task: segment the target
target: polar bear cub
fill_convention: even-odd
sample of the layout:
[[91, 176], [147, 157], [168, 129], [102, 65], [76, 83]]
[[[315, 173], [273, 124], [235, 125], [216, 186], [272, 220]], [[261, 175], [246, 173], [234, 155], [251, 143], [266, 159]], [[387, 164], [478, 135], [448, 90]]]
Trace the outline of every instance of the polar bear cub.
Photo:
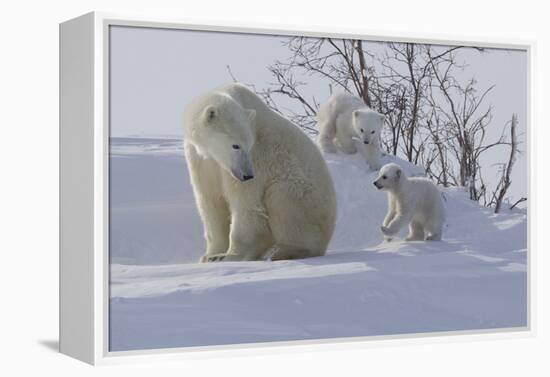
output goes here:
[[201, 258], [201, 262], [260, 260], [272, 255], [272, 260], [304, 258], [324, 255], [334, 230], [336, 217], [336, 194], [328, 168], [319, 150], [306, 134], [288, 120], [272, 110], [253, 92], [240, 84], [230, 84], [199, 96], [187, 107], [184, 116], [184, 148], [195, 199], [204, 227], [207, 253]]
[[428, 179], [423, 177], [407, 177], [399, 165], [392, 163], [382, 166], [378, 177], [373, 183], [377, 188], [388, 192], [388, 212], [383, 222], [381, 229], [387, 241], [397, 234], [402, 227], [409, 224], [409, 234], [406, 238], [407, 241], [414, 240], [441, 240], [445, 215], [444, 206], [441, 194], [436, 185]]
[[318, 142], [322, 151], [329, 153], [334, 153], [338, 150], [348, 154], [353, 154], [357, 152], [356, 140], [359, 141], [359, 146], [370, 168], [377, 171], [380, 167], [381, 150], [380, 143], [380, 134], [385, 120], [385, 116], [367, 107], [362, 99], [346, 93], [332, 95], [320, 108], [317, 115], [320, 132]]

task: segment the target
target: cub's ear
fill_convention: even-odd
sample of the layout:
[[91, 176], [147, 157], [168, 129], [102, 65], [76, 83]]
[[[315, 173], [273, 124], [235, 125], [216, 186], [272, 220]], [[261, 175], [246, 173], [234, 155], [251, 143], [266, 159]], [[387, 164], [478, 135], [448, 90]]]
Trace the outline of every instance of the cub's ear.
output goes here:
[[255, 121], [256, 117], [256, 110], [252, 109], [248, 110], [246, 110], [250, 123], [253, 123]]
[[396, 178], [398, 179], [400, 178], [402, 174], [402, 170], [401, 169], [397, 169], [396, 172]]
[[203, 113], [203, 116], [207, 123], [211, 122], [218, 117], [218, 111], [215, 107], [210, 105], [211, 106], [207, 106]]
[[379, 114], [380, 119], [382, 124], [384, 123], [386, 119], [386, 115], [382, 114]]
[[357, 110], [353, 111], [352, 113], [354, 117], [358, 117], [359, 115], [359, 111]]

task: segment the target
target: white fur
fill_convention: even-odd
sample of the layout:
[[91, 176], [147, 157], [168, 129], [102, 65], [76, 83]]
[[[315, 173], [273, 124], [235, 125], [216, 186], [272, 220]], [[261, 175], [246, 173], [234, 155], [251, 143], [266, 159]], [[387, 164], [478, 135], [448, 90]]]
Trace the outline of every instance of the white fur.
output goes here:
[[409, 234], [405, 240], [441, 240], [445, 215], [444, 206], [441, 194], [436, 185], [427, 178], [419, 177], [408, 177], [398, 165], [394, 163], [383, 165], [374, 184], [378, 188], [388, 192], [388, 211], [381, 228], [388, 242], [404, 226], [409, 224]]
[[316, 146], [299, 128], [267, 107], [256, 94], [239, 84], [231, 84], [199, 97], [189, 105], [184, 114], [184, 146], [196, 202], [204, 227], [207, 246], [206, 254], [200, 261], [235, 260], [261, 260], [272, 253], [272, 260], [303, 258], [323, 255], [334, 231], [336, 215], [336, 197], [332, 180], [325, 162]]
[[362, 99], [346, 93], [332, 95], [320, 108], [317, 115], [319, 126], [319, 145], [322, 151], [334, 154], [338, 149], [345, 153], [350, 154], [357, 153], [357, 143], [370, 168], [377, 171], [380, 167], [381, 150], [380, 143], [380, 133], [384, 123], [385, 117], [366, 106]]

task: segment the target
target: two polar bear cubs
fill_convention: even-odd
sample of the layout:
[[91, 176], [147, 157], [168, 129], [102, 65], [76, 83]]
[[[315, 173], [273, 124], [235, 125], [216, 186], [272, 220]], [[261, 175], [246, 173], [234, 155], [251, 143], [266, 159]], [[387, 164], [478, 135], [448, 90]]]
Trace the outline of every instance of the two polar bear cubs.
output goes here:
[[[390, 240], [404, 226], [409, 224], [410, 230], [407, 240], [441, 240], [444, 217], [444, 208], [440, 193], [435, 184], [425, 178], [408, 178], [397, 164], [386, 164], [381, 170], [379, 177], [374, 183], [377, 188], [388, 191], [388, 211], [381, 228], [386, 240]], [[380, 161], [382, 154], [380, 144], [380, 134], [386, 117], [380, 114], [366, 106], [362, 99], [346, 93], [332, 95], [318, 110], [318, 120], [320, 132], [318, 142], [322, 152], [333, 153], [339, 150], [350, 155], [357, 152], [357, 142], [371, 170], [378, 170], [381, 166]]]
[[382, 154], [380, 144], [380, 134], [385, 120], [385, 116], [367, 107], [362, 99], [346, 93], [332, 95], [319, 109], [317, 117], [319, 125], [319, 145], [322, 151], [329, 153], [334, 153], [339, 150], [347, 154], [353, 154], [357, 152], [357, 143], [369, 166], [373, 170], [380, 170], [380, 159]]
[[207, 251], [200, 261], [238, 261], [263, 259], [270, 254], [272, 260], [303, 258], [324, 255], [334, 230], [336, 218], [336, 194], [328, 168], [318, 148], [301, 130], [289, 121], [267, 107], [257, 95], [242, 85], [231, 84], [197, 98], [189, 105], [184, 114], [184, 147], [196, 203], [204, 226]]
[[381, 229], [387, 241], [396, 235], [403, 226], [409, 225], [409, 234], [406, 238], [407, 241], [414, 240], [441, 240], [445, 215], [443, 202], [441, 194], [436, 185], [428, 179], [423, 177], [407, 177], [405, 173], [400, 166], [394, 163], [390, 163], [383, 166], [379, 173], [378, 177], [373, 183], [377, 188], [388, 192], [388, 212], [383, 222]]

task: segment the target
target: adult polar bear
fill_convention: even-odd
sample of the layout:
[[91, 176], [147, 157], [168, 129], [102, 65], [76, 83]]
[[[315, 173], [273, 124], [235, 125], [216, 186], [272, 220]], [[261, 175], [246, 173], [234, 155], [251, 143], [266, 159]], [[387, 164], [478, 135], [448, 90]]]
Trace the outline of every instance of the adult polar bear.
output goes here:
[[267, 107], [258, 96], [240, 84], [230, 84], [199, 97], [190, 104], [184, 114], [184, 146], [196, 202], [205, 230], [207, 249], [201, 261], [226, 261], [259, 260], [272, 253], [272, 260], [304, 258], [324, 255], [335, 226], [336, 212], [336, 195], [328, 169], [317, 147], [299, 128]]

